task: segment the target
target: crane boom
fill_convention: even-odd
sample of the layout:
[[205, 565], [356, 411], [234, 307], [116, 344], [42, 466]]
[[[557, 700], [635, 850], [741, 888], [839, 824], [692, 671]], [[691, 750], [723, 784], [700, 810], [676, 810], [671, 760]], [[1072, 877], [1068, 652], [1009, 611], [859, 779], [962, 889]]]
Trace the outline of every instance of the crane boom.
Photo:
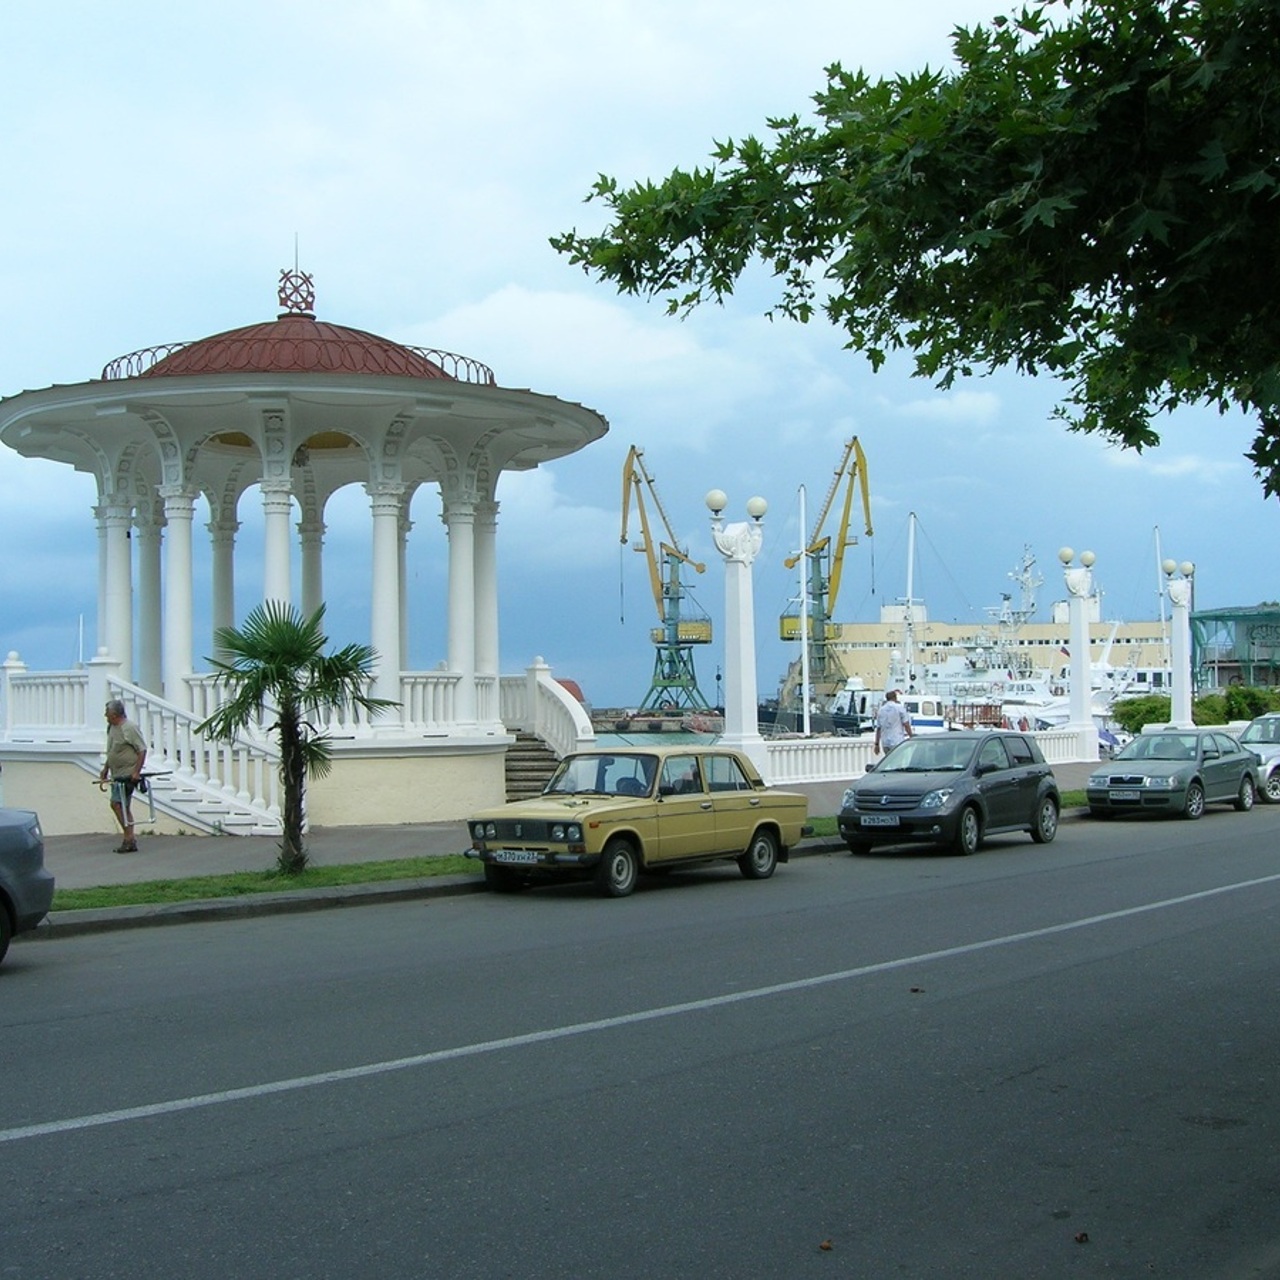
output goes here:
[[[857, 539], [849, 537], [855, 483], [860, 489], [866, 537], [873, 537], [873, 530], [866, 459], [858, 438], [854, 436], [847, 441], [840, 462], [835, 471], [814, 527], [814, 540], [804, 551], [788, 558], [785, 562], [787, 568], [794, 568], [802, 555], [819, 556], [831, 548], [831, 566], [825, 594], [827, 617], [833, 612], [839, 592], [846, 547], [856, 544]], [[839, 525], [834, 539], [820, 536], [842, 481], [846, 481]]]
[[[621, 543], [627, 544], [631, 510], [633, 505], [641, 530], [641, 542], [632, 549], [645, 555], [649, 581], [660, 625], [650, 633], [656, 651], [653, 681], [640, 710], [689, 709], [706, 710], [709, 705], [696, 684], [690, 645], [710, 642], [712, 637], [710, 618], [688, 616], [683, 605], [688, 594], [679, 577], [682, 564], [702, 574], [706, 564], [696, 561], [679, 544], [653, 478], [643, 463], [643, 450], [632, 444], [623, 465]], [[647, 490], [667, 538], [655, 543], [645, 499]]]
[[[630, 512], [633, 503], [640, 524], [642, 543], [632, 548], [646, 557], [651, 590], [660, 618], [664, 611], [664, 595], [660, 562], [668, 557], [689, 565], [698, 573], [705, 572], [705, 564], [695, 561], [677, 545], [674, 531], [653, 479], [643, 462], [643, 450], [632, 444], [624, 461], [621, 535], [620, 542], [627, 545]], [[647, 488], [668, 539], [655, 547], [643, 494]]]

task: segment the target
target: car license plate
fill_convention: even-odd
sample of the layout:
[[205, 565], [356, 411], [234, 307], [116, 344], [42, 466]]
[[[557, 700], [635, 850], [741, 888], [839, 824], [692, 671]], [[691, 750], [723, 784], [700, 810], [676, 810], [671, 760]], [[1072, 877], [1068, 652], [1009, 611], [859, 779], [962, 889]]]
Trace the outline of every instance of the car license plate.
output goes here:
[[1128, 788], [1123, 789], [1112, 789], [1109, 793], [1109, 798], [1114, 801], [1138, 801], [1141, 797], [1141, 793], [1138, 789]]
[[872, 815], [863, 815], [860, 820], [860, 825], [864, 827], [899, 827], [899, 819], [898, 815], [878, 814]]
[[504, 849], [493, 851], [492, 857], [495, 862], [511, 864], [532, 864], [539, 862], [539, 856], [536, 852]]

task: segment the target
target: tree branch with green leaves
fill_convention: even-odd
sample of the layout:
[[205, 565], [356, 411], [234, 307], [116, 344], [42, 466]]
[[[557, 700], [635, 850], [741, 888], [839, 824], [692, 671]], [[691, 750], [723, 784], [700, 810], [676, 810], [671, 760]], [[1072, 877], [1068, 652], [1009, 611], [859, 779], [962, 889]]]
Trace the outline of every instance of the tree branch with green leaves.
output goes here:
[[1257, 421], [1250, 458], [1267, 494], [1280, 494], [1280, 80], [1280, 6], [1273, 0], [1057, 0], [952, 33], [957, 68], [876, 79], [832, 65], [812, 116], [769, 120], [767, 138], [715, 143], [711, 164], [626, 187], [602, 174], [588, 198], [607, 207], [610, 222], [599, 234], [567, 232], [550, 243], [569, 260], [622, 292], [665, 299], [672, 315], [732, 295], [749, 263], [762, 262], [773, 271], [778, 295], [769, 312], [804, 322], [823, 312], [877, 369], [891, 351], [910, 350], [917, 373], [948, 389], [958, 377], [1004, 368], [1059, 377], [1067, 383], [1057, 412], [1070, 426], [1140, 450], [1159, 441], [1153, 418], [1182, 404], [1242, 409]]

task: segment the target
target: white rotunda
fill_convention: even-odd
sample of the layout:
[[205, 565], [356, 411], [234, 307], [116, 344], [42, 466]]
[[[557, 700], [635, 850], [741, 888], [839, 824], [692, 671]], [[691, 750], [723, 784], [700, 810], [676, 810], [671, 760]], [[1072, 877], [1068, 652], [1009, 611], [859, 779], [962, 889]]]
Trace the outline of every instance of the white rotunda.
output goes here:
[[[281, 272], [278, 318], [191, 342], [151, 348], [114, 360], [92, 381], [25, 392], [0, 400], [0, 441], [23, 455], [61, 461], [95, 477], [98, 557], [96, 657], [71, 672], [31, 673], [14, 652], [4, 664], [4, 721], [0, 747], [6, 803], [38, 808], [50, 832], [100, 829], [101, 797], [69, 806], [66, 770], [97, 773], [103, 698], [123, 697], [173, 778], [172, 797], [159, 788], [156, 801], [173, 821], [206, 830], [271, 830], [275, 803], [271, 748], [265, 737], [229, 747], [199, 741], [193, 727], [209, 714], [216, 691], [195, 663], [207, 640], [193, 636], [196, 593], [204, 590], [213, 630], [233, 624], [237, 558], [253, 556], [265, 598], [295, 603], [308, 614], [345, 585], [325, 580], [325, 506], [338, 489], [360, 483], [368, 495], [371, 537], [369, 640], [379, 655], [373, 692], [400, 705], [371, 723], [343, 724], [335, 784], [311, 789], [311, 821], [326, 824], [454, 819], [502, 794], [502, 759], [516, 729], [529, 729], [563, 751], [591, 734], [586, 716], [541, 663], [505, 680], [498, 671], [497, 482], [503, 470], [524, 470], [577, 451], [608, 432], [601, 414], [551, 396], [499, 386], [487, 366], [466, 357], [408, 346], [316, 318], [311, 276]], [[438, 489], [447, 537], [447, 652], [431, 672], [405, 671], [409, 643], [405, 564], [411, 498], [424, 485]], [[208, 582], [194, 581], [195, 514], [202, 497], [208, 508]], [[242, 506], [255, 486], [262, 506], [262, 545], [238, 541]]]

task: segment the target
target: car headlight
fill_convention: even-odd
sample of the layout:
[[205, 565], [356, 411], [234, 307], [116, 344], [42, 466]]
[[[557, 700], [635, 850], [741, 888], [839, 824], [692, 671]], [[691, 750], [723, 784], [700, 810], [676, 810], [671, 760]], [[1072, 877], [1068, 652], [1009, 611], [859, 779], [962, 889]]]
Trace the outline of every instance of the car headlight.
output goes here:
[[562, 842], [575, 843], [581, 841], [581, 826], [576, 823], [554, 823], [550, 829], [550, 839], [554, 842]]
[[922, 797], [919, 805], [920, 809], [930, 809], [943, 806], [953, 793], [954, 788], [948, 787], [933, 790]]
[[856, 789], [851, 786], [845, 790], [842, 800], [842, 808], [853, 808], [856, 796]]
[[1086, 786], [1089, 788], [1102, 788], [1108, 786], [1109, 774], [1092, 774], [1088, 779]]
[[1146, 780], [1148, 786], [1157, 789], [1176, 789], [1181, 783], [1181, 779], [1176, 775], [1149, 775]]

